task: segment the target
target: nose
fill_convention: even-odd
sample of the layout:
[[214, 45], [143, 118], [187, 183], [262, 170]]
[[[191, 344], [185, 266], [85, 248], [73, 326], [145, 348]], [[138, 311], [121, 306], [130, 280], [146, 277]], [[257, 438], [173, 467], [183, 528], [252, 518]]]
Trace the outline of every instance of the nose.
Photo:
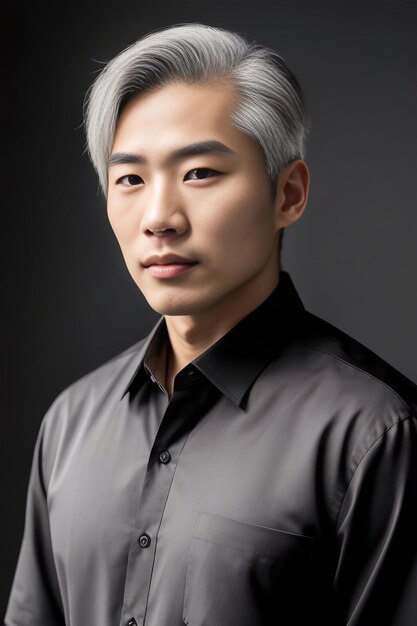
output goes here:
[[145, 208], [142, 223], [143, 232], [149, 237], [155, 237], [180, 236], [187, 232], [188, 228], [188, 221], [179, 190], [175, 188], [175, 184], [167, 179], [162, 180], [160, 179], [148, 184], [148, 187], [145, 200]]

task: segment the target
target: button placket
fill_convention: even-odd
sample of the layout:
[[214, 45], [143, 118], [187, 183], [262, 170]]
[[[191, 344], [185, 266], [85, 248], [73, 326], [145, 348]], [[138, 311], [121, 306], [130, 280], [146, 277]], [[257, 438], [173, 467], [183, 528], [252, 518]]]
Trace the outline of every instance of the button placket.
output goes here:
[[[124, 599], [125, 612], [123, 620], [128, 620], [133, 611], [140, 618], [137, 624], [141, 624], [146, 617], [149, 590], [151, 586], [159, 528], [161, 523], [166, 502], [169, 495], [177, 463], [172, 462], [172, 457], [179, 458], [195, 418], [197, 405], [201, 402], [199, 396], [190, 397], [189, 392], [177, 391], [166, 410], [159, 430], [150, 453], [146, 478], [138, 508], [136, 523], [136, 550], [133, 543], [129, 554]], [[166, 466], [164, 471], [159, 471], [160, 463]], [[189, 429], [184, 428], [184, 421], [189, 422]], [[182, 419], [178, 420], [178, 414]]]

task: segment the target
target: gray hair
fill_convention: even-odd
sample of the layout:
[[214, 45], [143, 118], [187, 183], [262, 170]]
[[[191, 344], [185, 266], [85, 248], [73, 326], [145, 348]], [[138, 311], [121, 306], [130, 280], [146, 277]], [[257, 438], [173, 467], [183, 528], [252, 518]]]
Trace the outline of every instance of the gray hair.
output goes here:
[[108, 174], [108, 164], [118, 117], [126, 103], [134, 96], [173, 82], [197, 83], [217, 81], [226, 81], [237, 89], [239, 96], [239, 103], [232, 117], [232, 124], [259, 143], [264, 153], [268, 175], [273, 185], [282, 167], [296, 158], [303, 158], [307, 123], [307, 117], [302, 92], [297, 80], [284, 61], [274, 50], [247, 41], [237, 33], [197, 23], [170, 26], [161, 30], [149, 33], [124, 50], [111, 60], [100, 73], [87, 92], [84, 107], [88, 152], [98, 175], [103, 192], [107, 194]]

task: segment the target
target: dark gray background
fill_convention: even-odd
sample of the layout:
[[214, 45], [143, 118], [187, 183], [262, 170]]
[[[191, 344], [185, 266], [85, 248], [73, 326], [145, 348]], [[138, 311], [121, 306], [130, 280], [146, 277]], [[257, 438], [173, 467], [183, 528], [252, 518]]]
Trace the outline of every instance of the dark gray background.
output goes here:
[[244, 2], [125, 2], [104, 4], [3, 3], [1, 24], [5, 49], [2, 55], [3, 83], [2, 95], [3, 123], [2, 265], [4, 269], [2, 342], [3, 366], [1, 462], [2, 526], [0, 610], [4, 610], [21, 538], [27, 481], [35, 439], [43, 413], [63, 387], [145, 335], [155, 318], [129, 277], [107, 221], [105, 203], [84, 150], [82, 107], [84, 94], [101, 65], [149, 30], [175, 23], [198, 21], [233, 29], [282, 53], [304, 86], [311, 116], [311, 129], [307, 159], [311, 167], [312, 183], [308, 209], [301, 222], [286, 232], [284, 260], [307, 307], [368, 345], [413, 380], [417, 381], [416, 340], [417, 299], [415, 258], [417, 225], [416, 189], [417, 29], [415, 1], [344, 2], [340, 1]]

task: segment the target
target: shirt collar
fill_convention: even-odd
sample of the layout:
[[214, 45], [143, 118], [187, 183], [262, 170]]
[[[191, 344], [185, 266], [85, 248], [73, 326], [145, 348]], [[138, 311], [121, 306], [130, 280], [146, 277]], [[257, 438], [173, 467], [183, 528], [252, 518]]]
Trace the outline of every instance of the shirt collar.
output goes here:
[[164, 331], [166, 326], [164, 317], [161, 317], [148, 335], [141, 343], [140, 347], [133, 364], [133, 368], [129, 368], [130, 374], [126, 375], [129, 377], [129, 381], [124, 390], [121, 399], [129, 392], [133, 393], [137, 389], [147, 380], [149, 379], [149, 374], [145, 368], [145, 359], [147, 354], [153, 347], [163, 331]]
[[[261, 372], [279, 353], [292, 335], [305, 309], [288, 274], [281, 271], [278, 285], [266, 300], [237, 324], [227, 333], [187, 366], [187, 375], [195, 369], [203, 375], [234, 403], [240, 406], [249, 390]], [[152, 342], [160, 341], [161, 333], [166, 332], [165, 320], [162, 316], [146, 339], [140, 350], [135, 371], [124, 391], [123, 395], [136, 389], [149, 377], [144, 367], [144, 360], [148, 351], [152, 349]]]
[[261, 372], [279, 353], [283, 346], [288, 340], [300, 314], [304, 312], [304, 308], [288, 274], [282, 271], [278, 285], [268, 298], [259, 306], [230, 330], [227, 334], [214, 344], [194, 361], [195, 366], [217, 387], [236, 404], [241, 405], [245, 396]]

